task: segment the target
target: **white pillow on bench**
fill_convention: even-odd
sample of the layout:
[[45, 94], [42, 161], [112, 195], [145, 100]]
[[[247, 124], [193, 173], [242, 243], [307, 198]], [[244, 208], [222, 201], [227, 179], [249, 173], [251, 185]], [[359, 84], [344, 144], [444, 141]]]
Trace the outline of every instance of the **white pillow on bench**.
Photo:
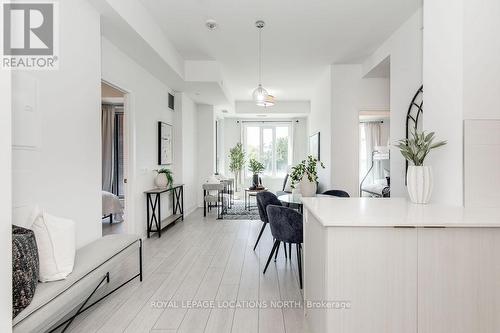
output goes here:
[[34, 231], [38, 249], [40, 268], [39, 281], [46, 282], [64, 279], [72, 272], [74, 264], [76, 247], [75, 244], [75, 223], [71, 220], [53, 216], [46, 213], [36, 213], [31, 228]]

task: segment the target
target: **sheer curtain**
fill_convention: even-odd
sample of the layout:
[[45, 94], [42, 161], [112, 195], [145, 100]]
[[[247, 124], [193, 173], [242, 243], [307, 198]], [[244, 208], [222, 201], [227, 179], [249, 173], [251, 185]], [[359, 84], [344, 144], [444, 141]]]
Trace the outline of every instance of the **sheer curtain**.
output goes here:
[[110, 192], [113, 192], [114, 166], [114, 135], [115, 113], [113, 105], [103, 104], [102, 107], [102, 119], [101, 117], [102, 125], [102, 190]]
[[[360, 181], [362, 180], [371, 166], [372, 162], [372, 153], [376, 146], [380, 146], [381, 129], [380, 122], [365, 122], [360, 124]], [[370, 184], [374, 183], [374, 179], [379, 177], [373, 177], [380, 173], [378, 162], [374, 164], [374, 169], [366, 179], [365, 184]]]

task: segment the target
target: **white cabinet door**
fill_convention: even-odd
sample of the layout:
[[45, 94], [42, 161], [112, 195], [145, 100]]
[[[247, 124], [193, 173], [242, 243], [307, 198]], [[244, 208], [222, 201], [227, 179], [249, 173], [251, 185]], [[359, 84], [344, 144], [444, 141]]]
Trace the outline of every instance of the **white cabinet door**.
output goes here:
[[428, 229], [418, 229], [418, 327], [420, 333], [500, 333], [500, 229], [494, 228], [456, 228]]

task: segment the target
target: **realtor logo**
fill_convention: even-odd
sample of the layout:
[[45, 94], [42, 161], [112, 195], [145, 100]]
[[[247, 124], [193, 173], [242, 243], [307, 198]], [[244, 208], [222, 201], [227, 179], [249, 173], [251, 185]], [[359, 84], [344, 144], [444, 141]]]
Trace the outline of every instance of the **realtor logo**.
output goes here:
[[35, 2], [31, 3], [17, 2], [15, 3], [2, 3], [2, 10], [3, 26], [2, 41], [3, 49], [2, 68], [21, 69], [56, 69], [58, 64], [57, 48], [58, 36], [57, 13], [57, 3], [49, 2]]

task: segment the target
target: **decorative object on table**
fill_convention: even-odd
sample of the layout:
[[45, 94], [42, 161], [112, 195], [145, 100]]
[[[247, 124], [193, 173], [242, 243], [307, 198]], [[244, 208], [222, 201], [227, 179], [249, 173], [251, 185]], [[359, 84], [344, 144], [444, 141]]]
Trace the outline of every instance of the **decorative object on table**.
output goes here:
[[229, 170], [234, 174], [235, 178], [235, 190], [238, 191], [238, 183], [241, 183], [241, 171], [243, 170], [245, 163], [245, 152], [241, 143], [237, 143], [234, 147], [230, 149], [230, 159]]
[[12, 287], [13, 297], [12, 316], [13, 318], [31, 303], [38, 283], [39, 275], [39, 261], [38, 250], [34, 231], [13, 225], [12, 228]]
[[[414, 96], [409, 105], [408, 111], [407, 112], [405, 134], [405, 138], [409, 140], [411, 133], [418, 131], [416, 130], [421, 130], [423, 121], [422, 117], [423, 113], [423, 84], [417, 91]], [[409, 162], [407, 159], [405, 163], [406, 165], [406, 176], [408, 172]], [[405, 177], [405, 185], [406, 183], [406, 179]]]
[[173, 129], [172, 125], [159, 121], [158, 124], [158, 165], [168, 165], [173, 163]]
[[261, 174], [265, 169], [264, 165], [260, 162], [253, 158], [252, 157], [249, 161], [249, 169], [253, 174], [252, 181], [252, 185], [251, 189], [257, 189], [261, 187], [262, 187], [261, 183], [259, 180], [259, 174]]
[[71, 220], [50, 215], [44, 212], [41, 212], [36, 209], [32, 217], [33, 222], [31, 228], [35, 235], [38, 249], [39, 261], [39, 281], [46, 282], [65, 279], [73, 271], [76, 249], [76, 239], [75, 222]]
[[167, 168], [163, 168], [155, 170], [157, 173], [154, 180], [155, 184], [158, 188], [165, 188], [170, 187], [173, 183], [173, 174], [171, 170]]
[[300, 192], [303, 197], [310, 197], [315, 195], [317, 191], [317, 183], [318, 177], [317, 172], [318, 162], [321, 167], [325, 168], [324, 164], [313, 156], [309, 155], [306, 160], [293, 167], [290, 175], [292, 182], [292, 188], [296, 188], [297, 185], [300, 184]]
[[411, 138], [399, 140], [396, 146], [400, 149], [401, 153], [410, 164], [407, 174], [407, 186], [409, 195], [412, 202], [419, 204], [425, 204], [429, 202], [432, 193], [433, 185], [432, 170], [430, 166], [424, 166], [424, 161], [431, 150], [443, 146], [448, 142], [444, 141], [439, 141], [434, 143], [435, 133], [433, 132], [427, 134], [425, 131], [416, 131], [412, 133]]
[[320, 161], [320, 132], [314, 134], [309, 137], [309, 154], [315, 158], [316, 160]]

